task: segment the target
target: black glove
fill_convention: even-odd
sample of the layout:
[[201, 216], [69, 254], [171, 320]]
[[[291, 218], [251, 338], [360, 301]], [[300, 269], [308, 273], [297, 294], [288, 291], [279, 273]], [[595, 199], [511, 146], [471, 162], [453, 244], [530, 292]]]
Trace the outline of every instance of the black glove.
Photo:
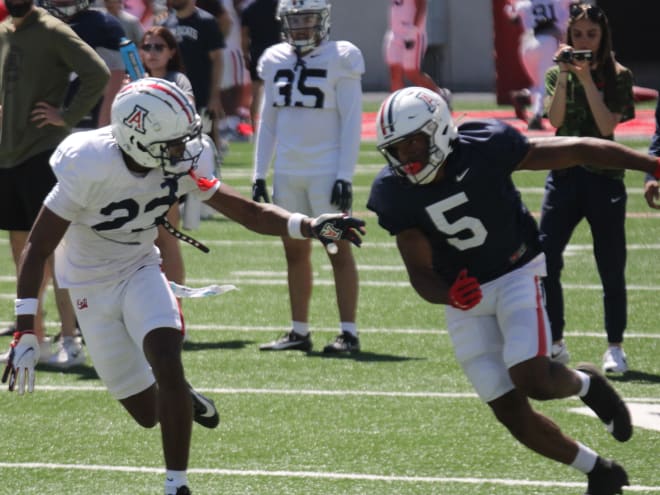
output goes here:
[[359, 234], [364, 235], [366, 232], [364, 228], [365, 221], [343, 214], [324, 214], [312, 220], [311, 227], [313, 236], [321, 241], [331, 255], [337, 252], [335, 242], [342, 239], [347, 240], [354, 244], [355, 246], [360, 247], [362, 240]]
[[342, 211], [346, 212], [350, 210], [352, 205], [352, 186], [350, 182], [342, 180], [336, 180], [333, 186], [330, 202]]
[[415, 40], [405, 40], [404, 42], [404, 46], [406, 50], [410, 50], [414, 48], [415, 44]]
[[265, 180], [263, 179], [256, 179], [252, 187], [252, 199], [257, 202], [259, 202], [262, 200], [266, 203], [270, 203], [270, 199], [268, 193]]

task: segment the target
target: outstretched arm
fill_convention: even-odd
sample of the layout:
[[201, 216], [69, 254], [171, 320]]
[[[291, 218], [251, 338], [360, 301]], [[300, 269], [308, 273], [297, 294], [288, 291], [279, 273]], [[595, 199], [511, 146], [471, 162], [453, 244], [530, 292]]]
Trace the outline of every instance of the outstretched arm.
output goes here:
[[526, 156], [517, 166], [517, 170], [553, 170], [565, 168], [581, 164], [588, 164], [604, 168], [636, 170], [648, 173], [660, 179], [660, 163], [657, 158], [643, 154], [610, 140], [586, 137], [554, 137], [530, 139], [530, 148]]

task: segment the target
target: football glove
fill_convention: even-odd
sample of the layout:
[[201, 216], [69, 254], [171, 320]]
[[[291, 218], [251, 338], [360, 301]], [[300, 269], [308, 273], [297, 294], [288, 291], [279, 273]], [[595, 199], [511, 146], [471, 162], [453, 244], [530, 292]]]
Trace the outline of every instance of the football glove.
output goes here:
[[324, 214], [313, 219], [311, 225], [312, 233], [314, 237], [320, 240], [330, 254], [336, 254], [337, 248], [335, 242], [342, 239], [347, 240], [354, 244], [355, 246], [360, 247], [362, 240], [360, 234], [365, 235], [365, 221], [343, 214]]
[[8, 390], [12, 392], [18, 382], [18, 395], [24, 395], [26, 384], [29, 393], [33, 392], [35, 380], [35, 367], [38, 362], [40, 354], [40, 348], [39, 343], [33, 331], [26, 331], [24, 332], [15, 332], [10, 347], [9, 355], [5, 369], [2, 376], [2, 383], [8, 383]]
[[478, 304], [482, 298], [482, 291], [479, 283], [476, 277], [468, 276], [467, 273], [467, 269], [462, 269], [457, 278], [450, 288], [449, 293], [450, 305], [461, 310], [469, 310]]
[[256, 179], [253, 184], [252, 189], [252, 198], [255, 202], [259, 202], [262, 200], [266, 203], [270, 203], [270, 199], [268, 193], [266, 183], [264, 179]]
[[342, 180], [336, 180], [333, 186], [330, 202], [342, 211], [346, 212], [351, 209], [353, 196], [352, 193], [352, 186], [350, 182]]

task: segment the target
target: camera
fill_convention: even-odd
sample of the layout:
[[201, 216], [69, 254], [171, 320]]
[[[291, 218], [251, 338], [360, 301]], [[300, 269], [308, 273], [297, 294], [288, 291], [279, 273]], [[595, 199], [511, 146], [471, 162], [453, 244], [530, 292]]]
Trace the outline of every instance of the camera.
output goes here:
[[575, 60], [576, 61], [591, 61], [593, 57], [593, 54], [591, 50], [579, 50], [563, 49], [557, 57], [553, 58], [553, 62], [571, 63]]

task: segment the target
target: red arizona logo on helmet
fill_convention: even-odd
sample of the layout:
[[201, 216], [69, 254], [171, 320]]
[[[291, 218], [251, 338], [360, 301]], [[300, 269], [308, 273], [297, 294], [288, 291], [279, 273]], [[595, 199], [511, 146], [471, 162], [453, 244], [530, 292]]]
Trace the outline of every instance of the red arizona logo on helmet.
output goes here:
[[124, 125], [142, 134], [146, 134], [144, 123], [145, 119], [149, 112], [149, 111], [142, 107], [138, 105], [136, 105], [130, 115], [123, 120]]

